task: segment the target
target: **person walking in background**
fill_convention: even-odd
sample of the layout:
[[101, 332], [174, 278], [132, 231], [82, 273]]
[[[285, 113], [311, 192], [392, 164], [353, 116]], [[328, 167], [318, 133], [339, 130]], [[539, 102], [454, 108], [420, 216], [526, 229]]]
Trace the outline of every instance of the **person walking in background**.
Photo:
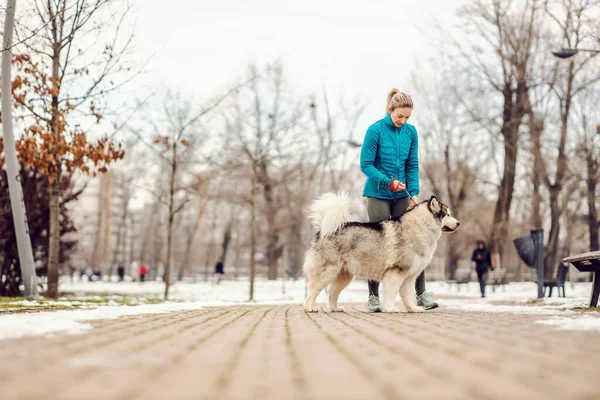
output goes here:
[[123, 264], [120, 263], [117, 268], [118, 278], [119, 276], [119, 281], [122, 282], [124, 281], [125, 272], [125, 268]]
[[480, 285], [481, 297], [484, 298], [485, 294], [486, 281], [489, 268], [490, 269], [494, 269], [491, 262], [491, 254], [483, 240], [477, 240], [477, 247], [473, 250], [472, 257], [472, 261], [474, 261], [476, 265], [476, 271], [478, 276], [478, 280]]
[[215, 266], [216, 282], [216, 284], [219, 284], [224, 274], [224, 261], [222, 257], [219, 257]]
[[148, 268], [143, 262], [140, 267], [139, 276], [140, 274], [140, 280], [141, 282], [145, 282], [147, 274], [148, 274]]

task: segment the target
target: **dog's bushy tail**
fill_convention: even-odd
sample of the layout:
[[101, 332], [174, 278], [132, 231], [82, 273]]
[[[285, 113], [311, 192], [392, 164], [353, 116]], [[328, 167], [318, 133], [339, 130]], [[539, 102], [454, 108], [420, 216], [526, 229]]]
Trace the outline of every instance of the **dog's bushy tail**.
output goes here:
[[322, 237], [326, 237], [334, 233], [338, 230], [345, 224], [350, 221], [350, 200], [347, 193], [341, 193], [337, 195], [333, 193], [325, 193], [316, 199], [312, 204], [309, 210], [310, 213], [309, 218]]

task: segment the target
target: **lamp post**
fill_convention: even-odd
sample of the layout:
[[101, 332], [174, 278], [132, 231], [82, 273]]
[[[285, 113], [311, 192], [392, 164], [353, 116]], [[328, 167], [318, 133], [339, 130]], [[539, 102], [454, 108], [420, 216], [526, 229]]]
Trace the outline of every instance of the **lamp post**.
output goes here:
[[11, 78], [11, 64], [12, 54], [11, 50], [14, 27], [16, 0], [9, 0], [7, 4], [4, 29], [3, 47], [1, 53], [1, 72], [5, 89], [1, 97], [2, 125], [2, 134], [4, 141], [4, 149], [10, 200], [17, 243], [17, 247], [25, 295], [26, 299], [37, 299], [38, 295], [37, 288], [37, 280], [31, 243], [27, 222], [26, 211], [23, 196], [13, 131], [12, 96], [10, 88]]
[[562, 59], [566, 59], [571, 57], [579, 53], [580, 52], [587, 52], [596, 53], [596, 54], [600, 53], [600, 49], [595, 50], [593, 49], [578, 49], [568, 48], [564, 48], [562, 49], [557, 51], [553, 51], [552, 54], [557, 57]]

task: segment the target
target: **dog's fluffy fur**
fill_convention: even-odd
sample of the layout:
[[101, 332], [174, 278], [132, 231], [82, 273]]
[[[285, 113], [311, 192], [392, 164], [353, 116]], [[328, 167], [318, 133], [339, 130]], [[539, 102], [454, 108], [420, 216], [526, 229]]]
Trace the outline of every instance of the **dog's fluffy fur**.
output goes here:
[[400, 312], [394, 303], [398, 291], [408, 312], [419, 312], [424, 310], [416, 305], [415, 280], [431, 260], [442, 232], [454, 232], [460, 224], [450, 213], [449, 209], [434, 196], [397, 218], [374, 223], [358, 222], [350, 222], [350, 200], [346, 194], [337, 195], [328, 193], [315, 200], [310, 209], [310, 219], [318, 230], [306, 255], [303, 270], [309, 284], [309, 293], [305, 303], [305, 312], [316, 312], [315, 301], [321, 290], [330, 285], [329, 292], [329, 311], [343, 311], [338, 305], [339, 294], [355, 276], [381, 281], [383, 285], [382, 311], [387, 312]]

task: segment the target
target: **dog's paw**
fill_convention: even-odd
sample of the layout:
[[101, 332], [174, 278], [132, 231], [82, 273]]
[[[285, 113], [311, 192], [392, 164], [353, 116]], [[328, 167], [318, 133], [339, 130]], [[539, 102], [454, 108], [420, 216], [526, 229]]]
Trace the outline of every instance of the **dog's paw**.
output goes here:
[[414, 307], [407, 307], [407, 311], [410, 313], [422, 313], [426, 311], [421, 307], [417, 306], [412, 306]]
[[305, 312], [310, 313], [315, 313], [319, 311], [318, 308], [314, 307], [305, 306], [304, 309]]
[[399, 313], [400, 311], [398, 307], [387, 307], [389, 308], [384, 308], [383, 307], [382, 312], [387, 313]]
[[330, 312], [343, 312], [345, 311], [343, 307], [337, 307], [333, 308], [329, 307], [328, 310]]

